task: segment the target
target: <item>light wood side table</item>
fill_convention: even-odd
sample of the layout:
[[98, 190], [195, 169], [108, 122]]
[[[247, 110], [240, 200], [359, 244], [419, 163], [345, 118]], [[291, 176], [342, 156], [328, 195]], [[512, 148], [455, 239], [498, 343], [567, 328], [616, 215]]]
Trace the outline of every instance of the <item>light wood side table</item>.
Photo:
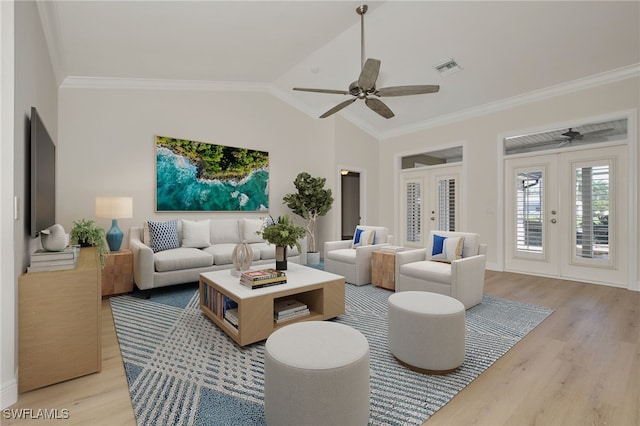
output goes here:
[[371, 281], [373, 285], [393, 291], [395, 291], [395, 252], [373, 251], [371, 260], [372, 266]]
[[131, 292], [133, 291], [133, 255], [131, 250], [127, 249], [123, 249], [117, 252], [112, 252], [105, 255], [105, 265], [102, 271], [102, 296], [106, 296]]

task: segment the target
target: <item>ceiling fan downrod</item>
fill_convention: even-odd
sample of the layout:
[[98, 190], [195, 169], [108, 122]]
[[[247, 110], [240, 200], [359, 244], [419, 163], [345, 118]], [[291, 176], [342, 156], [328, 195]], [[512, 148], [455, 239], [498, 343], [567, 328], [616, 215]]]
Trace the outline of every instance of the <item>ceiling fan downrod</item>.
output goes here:
[[367, 11], [369, 7], [365, 4], [362, 5], [356, 8], [356, 11], [359, 16], [360, 14], [361, 20], [361, 69], [364, 67], [365, 59], [364, 33], [364, 15]]

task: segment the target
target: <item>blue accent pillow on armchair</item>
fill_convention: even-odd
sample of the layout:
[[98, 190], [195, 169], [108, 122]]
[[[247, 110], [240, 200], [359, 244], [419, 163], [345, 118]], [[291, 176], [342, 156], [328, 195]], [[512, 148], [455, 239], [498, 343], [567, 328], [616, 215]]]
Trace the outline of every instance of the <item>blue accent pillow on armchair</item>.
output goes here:
[[356, 227], [352, 246], [354, 246], [354, 247], [360, 243], [360, 239], [361, 235], [364, 230], [360, 228]]
[[433, 245], [432, 252], [432, 256], [438, 255], [443, 253], [444, 245], [444, 241], [448, 238], [435, 234], [434, 235]]

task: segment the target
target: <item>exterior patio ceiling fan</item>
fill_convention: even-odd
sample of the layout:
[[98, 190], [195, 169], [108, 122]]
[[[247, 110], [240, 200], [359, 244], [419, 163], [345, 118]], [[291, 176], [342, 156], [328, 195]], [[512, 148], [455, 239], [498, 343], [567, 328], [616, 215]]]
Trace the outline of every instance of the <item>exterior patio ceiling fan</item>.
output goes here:
[[558, 147], [564, 146], [567, 144], [571, 144], [575, 141], [588, 141], [595, 142], [606, 141], [606, 138], [602, 137], [615, 129], [610, 128], [593, 131], [585, 133], [582, 133], [572, 129], [574, 128], [569, 128], [568, 131], [561, 134], [562, 139], [555, 140], [559, 143]]
[[378, 89], [375, 85], [378, 77], [381, 61], [377, 59], [369, 58], [365, 61], [364, 50], [364, 15], [368, 9], [368, 5], [363, 5], [356, 8], [356, 12], [361, 18], [361, 62], [362, 66], [360, 74], [357, 81], [352, 82], [347, 90], [318, 89], [308, 88], [293, 88], [293, 90], [320, 93], [350, 95], [353, 97], [342, 102], [330, 109], [320, 116], [320, 118], [325, 118], [337, 112], [350, 105], [358, 99], [364, 100], [367, 107], [386, 119], [394, 117], [394, 113], [389, 108], [389, 107], [378, 98], [383, 97], [403, 96], [434, 93], [439, 91], [439, 85], [417, 85], [388, 87]]

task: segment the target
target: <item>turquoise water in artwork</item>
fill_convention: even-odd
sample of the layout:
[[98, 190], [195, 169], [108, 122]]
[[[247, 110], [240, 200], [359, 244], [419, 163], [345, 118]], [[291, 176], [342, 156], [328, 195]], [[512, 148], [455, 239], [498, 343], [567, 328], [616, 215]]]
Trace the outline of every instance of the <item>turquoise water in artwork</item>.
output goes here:
[[241, 180], [206, 180], [197, 178], [197, 168], [185, 158], [166, 148], [160, 147], [157, 150], [157, 211], [268, 211], [268, 169], [262, 169], [252, 172], [249, 176]]

